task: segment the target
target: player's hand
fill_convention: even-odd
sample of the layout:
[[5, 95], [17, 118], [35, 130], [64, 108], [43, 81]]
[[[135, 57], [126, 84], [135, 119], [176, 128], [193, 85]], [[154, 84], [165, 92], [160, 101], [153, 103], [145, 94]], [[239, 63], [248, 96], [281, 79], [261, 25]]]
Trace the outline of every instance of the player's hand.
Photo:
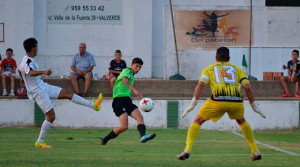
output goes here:
[[11, 77], [12, 73], [10, 73], [6, 76], [8, 77]]
[[198, 100], [194, 97], [193, 97], [189, 107], [186, 108], [181, 116], [183, 118], [191, 111], [194, 109], [197, 104]]
[[186, 108], [181, 116], [183, 118], [191, 111], [193, 110], [195, 106], [190, 106]]
[[263, 113], [261, 109], [257, 106], [255, 102], [251, 102], [253, 103], [250, 103], [251, 107], [252, 107], [253, 111], [261, 115], [262, 118], [266, 118], [266, 117]]
[[48, 76], [52, 74], [52, 68], [49, 69], [45, 71], [44, 70], [44, 75], [48, 75]]
[[23, 78], [21, 76], [20, 81], [20, 85], [22, 88], [26, 86], [25, 85]]
[[143, 95], [142, 94], [135, 90], [133, 91], [135, 95], [139, 98], [143, 98]]

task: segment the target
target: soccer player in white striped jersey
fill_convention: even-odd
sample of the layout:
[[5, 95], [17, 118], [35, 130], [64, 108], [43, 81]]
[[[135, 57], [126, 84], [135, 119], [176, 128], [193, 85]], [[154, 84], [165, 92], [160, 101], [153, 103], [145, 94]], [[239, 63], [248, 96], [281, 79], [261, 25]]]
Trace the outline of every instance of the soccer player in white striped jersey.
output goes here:
[[52, 124], [55, 119], [55, 113], [50, 99], [68, 99], [75, 103], [86, 106], [92, 108], [97, 111], [99, 111], [102, 105], [100, 104], [96, 106], [97, 101], [91, 102], [71, 92], [65, 90], [59, 87], [51, 85], [46, 83], [42, 80], [41, 75], [51, 75], [52, 71], [51, 68], [45, 71], [39, 71], [39, 66], [34, 58], [37, 54], [38, 48], [38, 43], [36, 39], [32, 38], [27, 38], [23, 43], [24, 48], [26, 52], [26, 54], [23, 59], [18, 69], [21, 77], [21, 82], [25, 82], [25, 84], [27, 91], [28, 98], [34, 100], [46, 115], [46, 118], [43, 123], [41, 129], [40, 134], [35, 144], [35, 147], [47, 148], [51, 148], [51, 146], [47, 145], [44, 140], [45, 137]]

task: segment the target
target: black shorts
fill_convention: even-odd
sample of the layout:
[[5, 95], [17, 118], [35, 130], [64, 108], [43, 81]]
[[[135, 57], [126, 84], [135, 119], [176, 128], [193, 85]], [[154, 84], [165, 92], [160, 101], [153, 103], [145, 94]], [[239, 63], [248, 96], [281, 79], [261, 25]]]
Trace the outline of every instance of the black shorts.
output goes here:
[[128, 115], [132, 115], [130, 114], [137, 108], [138, 108], [134, 103], [133, 105], [131, 98], [129, 97], [117, 97], [119, 98], [114, 98], [113, 100], [112, 107], [114, 112], [117, 117], [121, 116], [123, 113], [127, 113]]

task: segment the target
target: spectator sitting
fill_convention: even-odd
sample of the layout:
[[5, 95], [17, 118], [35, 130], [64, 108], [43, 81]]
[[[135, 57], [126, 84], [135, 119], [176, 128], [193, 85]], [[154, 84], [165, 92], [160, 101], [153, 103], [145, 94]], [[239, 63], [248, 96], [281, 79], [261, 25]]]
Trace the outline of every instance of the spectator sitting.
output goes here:
[[7, 93], [6, 86], [6, 79], [7, 77], [10, 78], [11, 83], [11, 87], [10, 96], [15, 96], [14, 92], [15, 82], [15, 71], [17, 67], [16, 62], [12, 57], [13, 55], [13, 50], [10, 48], [9, 47], [6, 51], [6, 54], [7, 58], [3, 59], [3, 60], [0, 65], [1, 69], [2, 77], [3, 95], [4, 96], [8, 96], [9, 94]]
[[[288, 61], [287, 66], [287, 75], [289, 76], [282, 76], [280, 79], [283, 87], [285, 91], [286, 92], [279, 97], [291, 97], [291, 95], [288, 89], [286, 82], [287, 80], [291, 82], [292, 80], [292, 76], [293, 72], [296, 67], [295, 67], [297, 63], [298, 61], [299, 63], [298, 57], [299, 59], [299, 51], [297, 50], [293, 50], [292, 53], [291, 58], [292, 56], [292, 60]], [[298, 88], [299, 83], [297, 79], [296, 83], [295, 96], [296, 97], [300, 97], [300, 95], [298, 93], [299, 86]]]
[[121, 59], [122, 55], [121, 51], [120, 50], [116, 50], [114, 55], [115, 59], [113, 59], [110, 63], [110, 65], [108, 77], [110, 81], [110, 86], [113, 92], [114, 84], [117, 78], [124, 68], [125, 69], [127, 66], [125, 61]]
[[76, 94], [80, 94], [78, 86], [77, 78], [84, 79], [85, 79], [85, 85], [84, 90], [82, 96], [86, 96], [86, 94], [91, 84], [91, 80], [93, 76], [92, 69], [93, 71], [94, 66], [96, 66], [96, 63], [92, 54], [86, 51], [86, 44], [84, 43], [80, 43], [79, 46], [79, 53], [75, 54], [73, 58], [71, 68], [73, 71], [70, 75], [73, 88]]

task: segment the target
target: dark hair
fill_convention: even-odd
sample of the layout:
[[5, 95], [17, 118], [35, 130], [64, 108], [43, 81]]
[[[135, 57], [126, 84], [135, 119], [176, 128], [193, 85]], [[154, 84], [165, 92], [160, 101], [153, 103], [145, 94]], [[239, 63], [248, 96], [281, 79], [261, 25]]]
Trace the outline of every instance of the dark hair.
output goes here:
[[229, 49], [226, 47], [221, 47], [217, 49], [216, 56], [218, 61], [229, 61], [230, 56], [229, 55]]
[[299, 51], [295, 49], [295, 50], [292, 51], [293, 54], [293, 52], [297, 53], [298, 57], [299, 55]]
[[135, 57], [132, 61], [132, 64], [138, 64], [143, 65], [143, 62], [141, 58], [136, 57], [136, 59]]
[[33, 47], [34, 48], [37, 46], [38, 42], [35, 38], [29, 38], [27, 39], [23, 42], [23, 44], [24, 48], [27, 53], [30, 53]]
[[116, 50], [115, 53], [120, 53], [121, 55], [121, 51], [120, 50]]
[[13, 49], [9, 48], [6, 50], [6, 52], [11, 51], [9, 52], [13, 52]]

